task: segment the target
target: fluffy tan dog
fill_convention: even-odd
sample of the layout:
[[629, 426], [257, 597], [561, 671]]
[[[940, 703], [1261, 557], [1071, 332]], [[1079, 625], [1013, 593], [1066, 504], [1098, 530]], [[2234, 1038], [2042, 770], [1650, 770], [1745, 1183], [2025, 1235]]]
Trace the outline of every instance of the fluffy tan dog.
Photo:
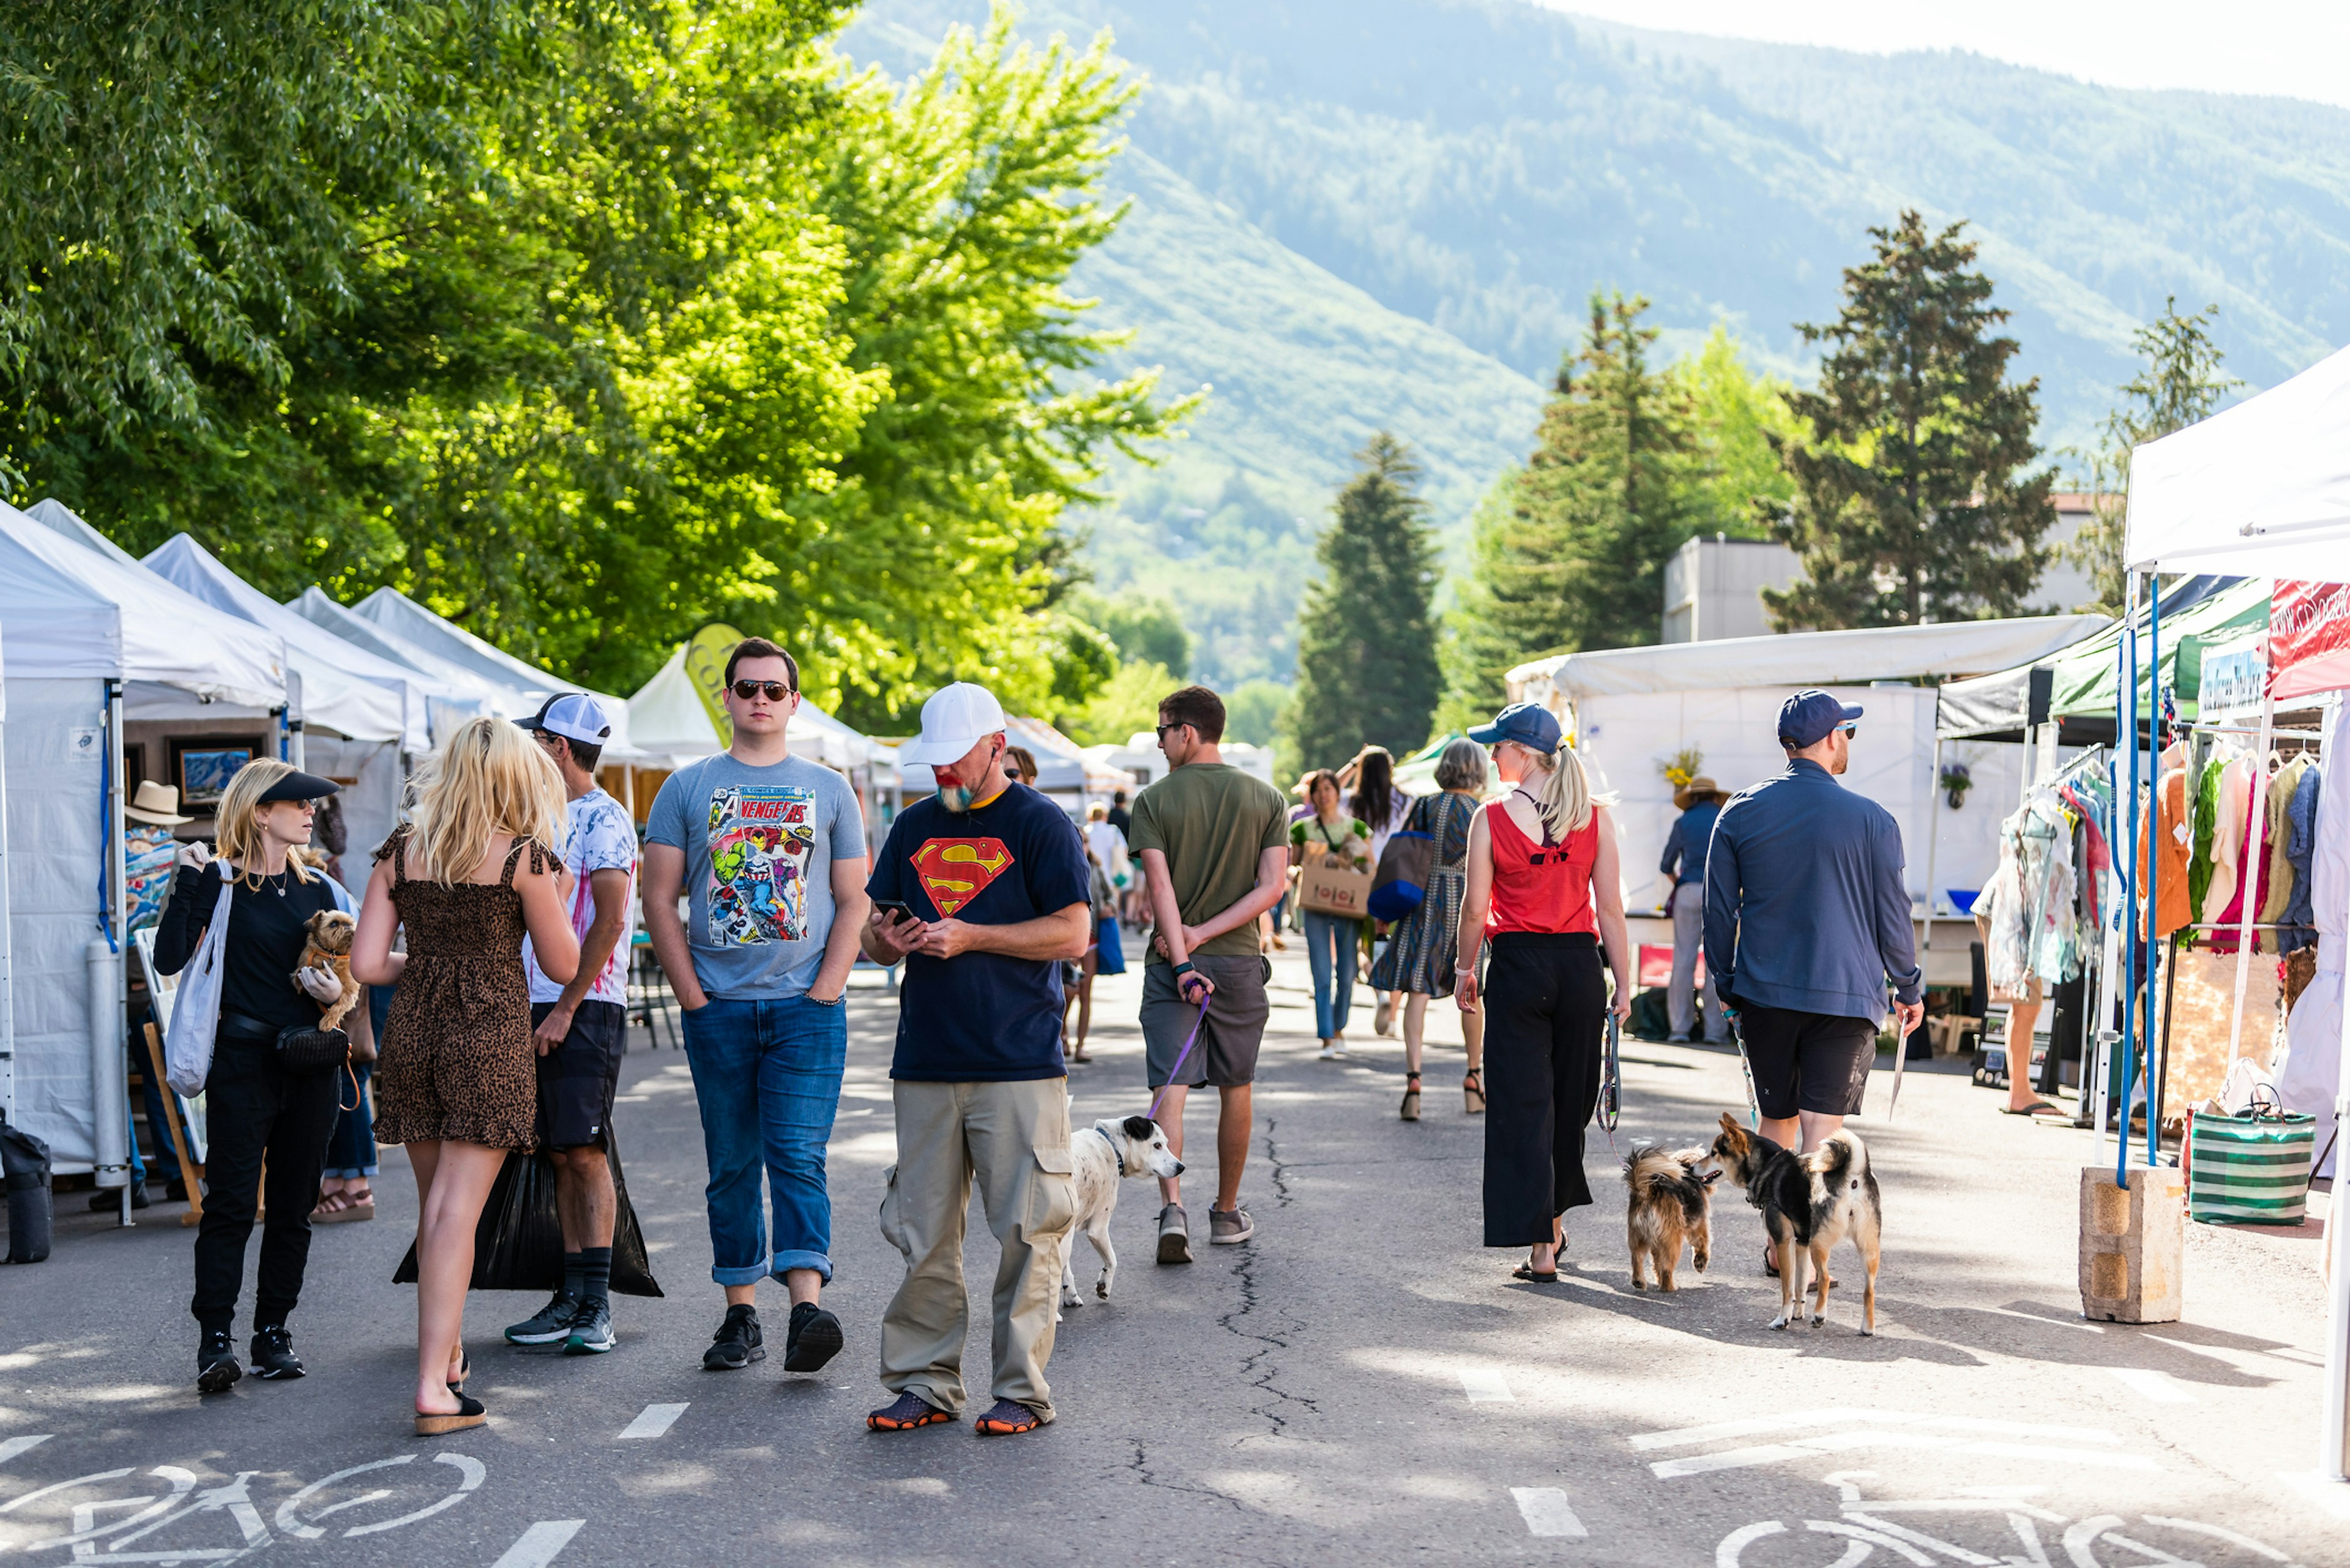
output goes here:
[[300, 962], [303, 969], [320, 967], [331, 969], [342, 985], [338, 1001], [328, 1007], [320, 1022], [320, 1028], [328, 1032], [338, 1027], [358, 1001], [360, 988], [353, 979], [348, 960], [357, 925], [353, 916], [336, 909], [318, 912], [307, 922], [307, 941]]
[[1645, 1289], [1644, 1264], [1653, 1265], [1659, 1291], [1675, 1292], [1674, 1273], [1685, 1244], [1692, 1248], [1695, 1269], [1704, 1272], [1710, 1260], [1710, 1182], [1719, 1174], [1704, 1147], [1675, 1151], [1643, 1146], [1625, 1160], [1624, 1178], [1630, 1191], [1627, 1218], [1633, 1288]]

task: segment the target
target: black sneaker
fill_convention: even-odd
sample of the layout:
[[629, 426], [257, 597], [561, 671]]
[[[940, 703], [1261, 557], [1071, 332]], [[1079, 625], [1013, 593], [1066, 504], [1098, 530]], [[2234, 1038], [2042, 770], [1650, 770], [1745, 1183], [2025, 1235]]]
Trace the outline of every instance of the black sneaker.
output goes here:
[[206, 1332], [200, 1345], [198, 1387], [202, 1393], [212, 1394], [225, 1391], [243, 1376], [243, 1366], [234, 1353], [232, 1333], [226, 1329]]
[[843, 1348], [844, 1336], [837, 1316], [815, 1303], [795, 1303], [789, 1317], [785, 1370], [795, 1372], [812, 1372], [819, 1369]]
[[730, 1305], [711, 1346], [704, 1352], [703, 1366], [708, 1370], [735, 1370], [764, 1357], [762, 1330], [753, 1305]]
[[545, 1307], [532, 1319], [506, 1327], [504, 1336], [511, 1343], [527, 1345], [552, 1344], [567, 1341], [583, 1304], [579, 1297], [567, 1290], [558, 1290]]
[[296, 1378], [305, 1376], [305, 1366], [293, 1352], [290, 1334], [283, 1324], [257, 1326], [250, 1345], [250, 1357], [255, 1374], [265, 1380]]
[[617, 1344], [608, 1299], [600, 1298], [585, 1303], [579, 1307], [563, 1347], [567, 1355], [602, 1354], [612, 1350]]

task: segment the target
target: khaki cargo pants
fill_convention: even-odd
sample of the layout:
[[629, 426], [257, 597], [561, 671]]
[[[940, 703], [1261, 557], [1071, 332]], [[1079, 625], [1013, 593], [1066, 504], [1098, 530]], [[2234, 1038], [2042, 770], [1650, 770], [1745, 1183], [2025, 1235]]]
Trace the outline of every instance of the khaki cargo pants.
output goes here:
[[1054, 1414], [1045, 1372], [1054, 1344], [1057, 1297], [1076, 1205], [1069, 1142], [1066, 1079], [1053, 1078], [998, 1083], [893, 1081], [899, 1160], [889, 1172], [880, 1212], [881, 1233], [907, 1258], [908, 1273], [885, 1310], [881, 1336], [882, 1383], [893, 1393], [914, 1392], [939, 1408], [959, 1415], [966, 1402], [960, 1363], [969, 1327], [962, 1254], [972, 1186], [976, 1178], [989, 1228], [1002, 1246], [993, 1294], [993, 1396], [1026, 1405], [1049, 1422]]

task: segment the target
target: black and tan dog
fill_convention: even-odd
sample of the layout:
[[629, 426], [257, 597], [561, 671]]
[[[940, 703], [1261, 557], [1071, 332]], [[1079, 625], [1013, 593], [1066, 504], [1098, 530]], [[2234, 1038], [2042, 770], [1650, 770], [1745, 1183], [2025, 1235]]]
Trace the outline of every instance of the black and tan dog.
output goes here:
[[1624, 1179], [1629, 1189], [1626, 1223], [1633, 1288], [1646, 1289], [1644, 1266], [1652, 1262], [1660, 1292], [1675, 1292], [1674, 1275], [1684, 1244], [1691, 1246], [1695, 1269], [1703, 1273], [1710, 1260], [1710, 1185], [1721, 1172], [1704, 1146], [1672, 1152], [1655, 1146], [1637, 1147], [1624, 1162]]
[[1815, 1152], [1801, 1156], [1743, 1127], [1725, 1113], [1711, 1150], [1727, 1175], [1745, 1188], [1749, 1202], [1760, 1210], [1778, 1259], [1782, 1294], [1781, 1313], [1770, 1324], [1775, 1330], [1802, 1318], [1806, 1263], [1816, 1281], [1812, 1313], [1814, 1326], [1822, 1323], [1831, 1283], [1827, 1265], [1831, 1248], [1849, 1236], [1860, 1252], [1865, 1269], [1863, 1335], [1874, 1334], [1875, 1286], [1880, 1260], [1881, 1209], [1879, 1189], [1863, 1141], [1847, 1130], [1831, 1134]]

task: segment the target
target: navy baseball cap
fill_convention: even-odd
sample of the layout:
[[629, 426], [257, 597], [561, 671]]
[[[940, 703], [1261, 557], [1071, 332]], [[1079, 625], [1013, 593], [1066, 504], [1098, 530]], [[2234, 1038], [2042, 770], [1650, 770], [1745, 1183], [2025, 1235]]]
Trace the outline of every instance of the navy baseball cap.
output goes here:
[[1505, 707], [1490, 723], [1469, 730], [1466, 738], [1488, 747], [1503, 742], [1514, 742], [1546, 755], [1556, 750], [1563, 732], [1557, 719], [1545, 708], [1536, 703], [1522, 702]]
[[1815, 689], [1798, 692], [1783, 705], [1778, 721], [1778, 735], [1783, 743], [1801, 750], [1817, 743], [1835, 730], [1860, 718], [1864, 711], [1860, 706], [1843, 703], [1826, 692]]

